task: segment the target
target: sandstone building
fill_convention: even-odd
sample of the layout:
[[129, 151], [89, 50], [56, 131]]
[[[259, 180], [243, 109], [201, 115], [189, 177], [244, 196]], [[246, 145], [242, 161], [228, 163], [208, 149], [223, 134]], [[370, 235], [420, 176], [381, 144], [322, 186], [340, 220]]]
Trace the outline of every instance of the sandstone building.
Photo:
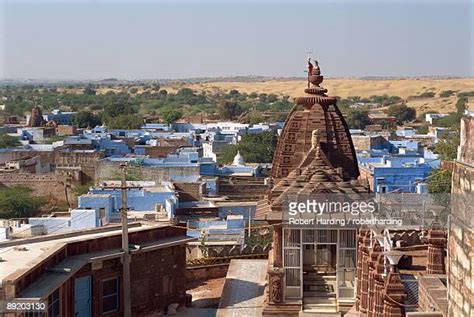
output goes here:
[[454, 165], [452, 189], [452, 211], [450, 221], [448, 249], [449, 254], [448, 269], [448, 284], [449, 316], [472, 316], [474, 313], [474, 251], [473, 247], [474, 239], [474, 144], [474, 117], [466, 115], [462, 118], [461, 125], [461, 140], [458, 152], [458, 158]]

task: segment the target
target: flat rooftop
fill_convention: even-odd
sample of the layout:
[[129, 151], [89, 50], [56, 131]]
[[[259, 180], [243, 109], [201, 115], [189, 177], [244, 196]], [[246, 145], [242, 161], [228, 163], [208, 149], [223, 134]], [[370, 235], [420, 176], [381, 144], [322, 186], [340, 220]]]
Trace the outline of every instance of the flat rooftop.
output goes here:
[[233, 259], [230, 263], [216, 317], [228, 317], [257, 316], [261, 316], [264, 299], [264, 291], [266, 282], [266, 278], [268, 266], [268, 260], [247, 260]]
[[[78, 231], [62, 234], [48, 235], [30, 238], [13, 240], [0, 243], [0, 258], [3, 260], [0, 263], [0, 282], [13, 273], [27, 270], [32, 268], [43, 261], [47, 257], [62, 248], [67, 244], [72, 242], [92, 240], [117, 235], [121, 235], [121, 225], [112, 226]], [[129, 228], [129, 232], [135, 232], [158, 227], [165, 227], [170, 224], [163, 224], [149, 225], [142, 223], [132, 223]]]

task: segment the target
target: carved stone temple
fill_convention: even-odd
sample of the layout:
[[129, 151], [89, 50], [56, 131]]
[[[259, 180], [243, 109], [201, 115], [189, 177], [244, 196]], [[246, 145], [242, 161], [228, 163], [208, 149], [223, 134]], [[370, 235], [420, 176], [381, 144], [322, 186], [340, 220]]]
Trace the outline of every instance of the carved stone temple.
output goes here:
[[320, 193], [351, 194], [368, 193], [368, 189], [357, 181], [359, 173], [355, 151], [346, 122], [336, 103], [338, 99], [326, 95], [327, 90], [319, 86], [323, 81], [319, 66], [308, 61], [308, 86], [304, 91], [306, 95], [295, 99], [295, 104], [287, 118], [274, 155], [272, 171], [272, 186], [266, 199], [257, 204], [257, 219], [264, 220], [274, 225], [273, 248], [269, 259], [268, 284], [268, 302], [264, 309], [264, 316], [278, 314], [297, 316], [303, 305], [327, 305], [329, 310], [337, 308], [336, 301], [343, 303], [346, 298], [348, 306], [353, 306], [355, 299], [355, 284], [357, 260], [357, 228], [335, 228], [331, 229], [314, 227], [310, 229], [293, 227], [284, 221], [283, 198], [284, 194], [316, 194]]
[[[308, 84], [304, 96], [295, 98], [295, 104], [287, 118], [278, 142], [273, 161], [272, 175], [266, 197], [257, 204], [256, 219], [268, 222], [273, 228], [273, 240], [270, 254], [263, 316], [298, 316], [308, 313], [312, 316], [338, 316], [349, 311], [355, 314], [350, 316], [368, 316], [381, 317], [405, 316], [405, 310], [417, 308], [411, 304], [404, 287], [413, 281], [407, 282], [399, 267], [410, 268], [413, 252], [413, 259], [428, 259], [419, 266], [422, 273], [434, 278], [446, 271], [440, 259], [444, 257], [446, 238], [442, 230], [435, 227], [429, 233], [418, 227], [400, 229], [383, 227], [339, 226], [325, 226], [316, 224], [309, 226], [294, 225], [288, 217], [288, 197], [298, 198], [326, 195], [357, 197], [368, 197], [369, 190], [365, 183], [358, 180], [359, 174], [356, 155], [348, 127], [334, 97], [326, 96], [327, 90], [320, 86], [323, 80], [318, 63], [308, 60]], [[397, 240], [405, 246], [406, 254], [399, 256], [395, 247]], [[428, 234], [427, 244], [419, 237]], [[395, 261], [401, 260], [400, 266]]]

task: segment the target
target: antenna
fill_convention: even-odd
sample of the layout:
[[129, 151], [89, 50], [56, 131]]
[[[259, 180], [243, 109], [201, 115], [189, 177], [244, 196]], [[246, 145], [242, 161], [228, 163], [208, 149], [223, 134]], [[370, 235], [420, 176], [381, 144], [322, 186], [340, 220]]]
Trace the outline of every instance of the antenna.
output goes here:
[[311, 49], [308, 49], [307, 52], [307, 57], [308, 61], [310, 61], [312, 53], [313, 53]]

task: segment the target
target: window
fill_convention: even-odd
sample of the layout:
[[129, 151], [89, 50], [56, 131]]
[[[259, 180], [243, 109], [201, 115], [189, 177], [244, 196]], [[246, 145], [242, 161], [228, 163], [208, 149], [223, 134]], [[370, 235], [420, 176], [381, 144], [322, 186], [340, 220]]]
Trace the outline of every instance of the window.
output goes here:
[[57, 317], [61, 316], [60, 309], [60, 292], [58, 287], [53, 293], [48, 296], [48, 317]]
[[115, 278], [106, 279], [102, 281], [102, 314], [119, 311], [120, 304], [119, 293], [120, 289], [119, 284], [119, 277], [113, 277]]
[[163, 290], [162, 288], [163, 295], [172, 295], [174, 292], [174, 281], [171, 275], [166, 275], [162, 277], [162, 284]]

